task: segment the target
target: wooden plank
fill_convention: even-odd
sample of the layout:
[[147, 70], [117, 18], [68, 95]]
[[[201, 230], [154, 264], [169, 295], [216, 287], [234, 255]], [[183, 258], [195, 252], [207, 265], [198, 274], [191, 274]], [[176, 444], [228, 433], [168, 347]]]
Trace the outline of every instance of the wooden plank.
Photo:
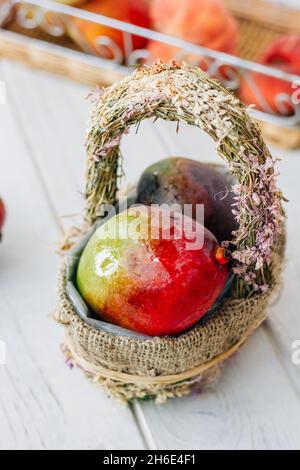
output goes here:
[[[82, 193], [85, 169], [85, 153], [84, 149], [85, 131], [88, 115], [88, 104], [85, 99], [88, 93], [88, 89], [70, 82], [26, 69], [16, 64], [3, 62], [3, 71], [10, 94], [11, 103], [14, 107], [16, 119], [21, 130], [31, 151], [31, 155], [37, 170], [50, 197], [53, 211], [61, 216], [82, 212], [84, 203]], [[30, 109], [30, 118], [27, 116]]]
[[[289, 201], [286, 205], [287, 215], [287, 235], [286, 258], [283, 282], [283, 290], [276, 303], [270, 308], [270, 319], [266, 327], [279, 358], [283, 363], [290, 376], [295, 386], [300, 394], [300, 365], [293, 364], [292, 359], [292, 343], [300, 338], [300, 318], [299, 314], [300, 294], [299, 286], [300, 276], [300, 258], [298, 253], [300, 224], [299, 215], [299, 180], [298, 176], [300, 171], [300, 151], [296, 151], [292, 153], [284, 153], [283, 160], [280, 165], [280, 185]], [[273, 152], [279, 154], [278, 150]]]
[[251, 449], [299, 449], [300, 445], [299, 426], [299, 400], [290, 386], [284, 371], [278, 362], [276, 356], [271, 349], [264, 331], [260, 330], [251, 338], [246, 346], [232, 359], [225, 365], [220, 381], [210, 389], [200, 394], [195, 394], [189, 397], [171, 400], [158, 408], [152, 402], [142, 404], [144, 415], [152, 437], [159, 449]]
[[[47, 156], [59, 162], [63, 155], [59, 152], [50, 154], [44, 151], [47, 142], [32, 149], [23, 125], [32, 118], [37, 108], [29, 106], [22, 121], [14, 104], [13, 92], [18, 98], [31, 89], [32, 104], [36, 98], [36, 88], [25, 80], [17, 90], [12, 76], [0, 69], [0, 79], [5, 78], [7, 86], [7, 105], [0, 106], [0, 137], [2, 145], [0, 156], [0, 189], [8, 207], [8, 217], [3, 244], [0, 248], [0, 338], [7, 344], [7, 366], [0, 366], [0, 449], [51, 449], [56, 448], [75, 449], [115, 449], [142, 448], [144, 444], [130, 409], [121, 407], [107, 398], [101, 390], [89, 383], [78, 369], [70, 372], [64, 362], [59, 346], [62, 340], [63, 331], [48, 318], [56, 303], [56, 283], [58, 260], [53, 251], [58, 235], [57, 219], [55, 209], [34, 158], [34, 152], [38, 151], [46, 160]], [[41, 144], [38, 137], [40, 129], [47, 123], [51, 134], [51, 123], [44, 100], [42, 104], [43, 113], [39, 115], [40, 125], [34, 128], [37, 144]], [[50, 81], [49, 88], [43, 90], [52, 101]], [[55, 131], [52, 135], [53, 143], [61, 139]]]

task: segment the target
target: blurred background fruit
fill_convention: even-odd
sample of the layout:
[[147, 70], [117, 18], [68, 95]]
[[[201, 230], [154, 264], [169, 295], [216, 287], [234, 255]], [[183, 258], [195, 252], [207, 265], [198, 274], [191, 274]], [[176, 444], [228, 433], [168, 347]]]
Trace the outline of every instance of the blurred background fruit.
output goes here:
[[[109, 59], [118, 58], [119, 55], [123, 56], [126, 47], [123, 32], [117, 29], [89, 22], [76, 18], [71, 18], [68, 22], [68, 26], [69, 32], [74, 41], [82, 47], [86, 51], [99, 55], [104, 58]], [[150, 27], [149, 4], [148, 0], [93, 0], [82, 6], [82, 9], [136, 25], [148, 28]], [[129, 46], [133, 49], [141, 49], [145, 47], [147, 43], [146, 39], [136, 35], [132, 35], [132, 44]], [[102, 43], [98, 42], [100, 37], [107, 38]]]
[[268, 47], [263, 55], [261, 62], [266, 65], [275, 66], [273, 67], [289, 66], [293, 69], [296, 74], [300, 75], [300, 35], [285, 35], [280, 37], [276, 40]]
[[[298, 95], [300, 98], [300, 85], [293, 88], [292, 83], [284, 80], [254, 72], [250, 72], [245, 75], [241, 82], [240, 93], [240, 98], [247, 104], [255, 104], [257, 109], [285, 115], [292, 115], [295, 111], [295, 107], [299, 106], [300, 103], [292, 102], [292, 95], [299, 91]], [[300, 35], [284, 35], [275, 40], [265, 51], [260, 59], [260, 63], [283, 71], [291, 74], [300, 75]]]
[[[263, 133], [271, 142], [286, 148], [296, 148], [300, 146], [300, 126], [296, 115], [291, 121], [290, 116], [298, 113], [300, 98], [300, 86], [292, 87], [292, 82], [257, 73], [258, 63], [299, 76], [299, 60], [300, 10], [285, 8], [276, 1], [276, 5], [268, 0], [255, 0], [248, 2], [231, 0], [57, 0], [57, 2], [77, 8], [85, 13], [89, 12], [145, 28], [145, 38], [117, 29], [70, 16], [47, 11], [27, 4], [27, 20], [20, 15], [13, 16], [18, 4], [14, 4], [13, 12], [6, 19], [2, 27], [19, 36], [28, 36], [34, 40], [21, 45], [24, 50], [21, 55], [13, 43], [8, 45], [7, 56], [31, 66], [56, 73], [91, 86], [107, 86], [118, 80], [129, 70], [142, 63], [152, 65], [155, 60], [185, 62], [199, 67], [237, 94], [246, 105], [255, 104], [257, 110], [264, 111], [265, 115], [255, 115], [262, 123]], [[212, 56], [209, 51], [190, 52], [168, 43], [169, 37], [213, 50]], [[167, 43], [153, 40], [151, 30], [165, 34]], [[105, 64], [85, 55], [92, 54], [108, 60]], [[49, 47], [49, 54], [44, 51], [48, 42], [62, 47], [56, 48]], [[37, 18], [31, 18], [33, 12], [38, 11]], [[37, 43], [36, 39], [43, 41], [43, 48]], [[227, 58], [223, 53], [236, 56]], [[15, 37], [18, 46], [20, 38]], [[125, 67], [116, 67], [116, 63]], [[296, 103], [291, 97], [296, 97]]]
[[[183, 39], [192, 43], [216, 50], [232, 54], [236, 53], [239, 34], [237, 22], [220, 0], [152, 0], [150, 12], [154, 29], [160, 32]], [[155, 41], [150, 41], [148, 47], [153, 59], [161, 59], [165, 61], [175, 58], [180, 59], [182, 55], [180, 49], [166, 44], [163, 45]], [[199, 57], [194, 57], [190, 55], [189, 61], [199, 61]]]

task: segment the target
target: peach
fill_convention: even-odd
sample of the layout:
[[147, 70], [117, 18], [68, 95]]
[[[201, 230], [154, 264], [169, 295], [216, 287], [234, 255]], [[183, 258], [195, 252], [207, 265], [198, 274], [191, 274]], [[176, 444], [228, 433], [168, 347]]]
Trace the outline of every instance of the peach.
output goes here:
[[[181, 0], [153, 0], [151, 10], [151, 15], [154, 26], [157, 30], [166, 34], [180, 38], [190, 42], [223, 52], [232, 53], [236, 52], [238, 37], [238, 27], [234, 18], [220, 2], [219, 0], [187, 0], [184, 2]], [[159, 46], [149, 43], [149, 51], [153, 54], [153, 58], [160, 58], [169, 59], [174, 58], [177, 54], [179, 50], [172, 46], [162, 45], [160, 50]]]

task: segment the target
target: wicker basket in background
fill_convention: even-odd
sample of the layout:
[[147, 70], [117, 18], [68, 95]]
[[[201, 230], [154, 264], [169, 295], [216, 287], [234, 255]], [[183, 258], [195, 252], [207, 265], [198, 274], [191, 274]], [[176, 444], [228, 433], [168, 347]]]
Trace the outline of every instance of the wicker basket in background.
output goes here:
[[[128, 73], [127, 65], [132, 65], [131, 60], [121, 65], [83, 52], [67, 35], [52, 35], [48, 33], [41, 27], [35, 27], [26, 28], [21, 26], [13, 13], [7, 16], [0, 30], [0, 46], [1, 56], [21, 62], [29, 66], [52, 72], [89, 85], [99, 85], [108, 86], [118, 81]], [[240, 29], [239, 58], [232, 58], [229, 63], [239, 70], [239, 63], [245, 59], [249, 61], [248, 65], [243, 64], [240, 69], [246, 73], [256, 68], [262, 51], [274, 40], [282, 34], [300, 33], [300, 11], [277, 4], [272, 5], [263, 0], [251, 0], [251, 2], [242, 2], [238, 0], [223, 0], [238, 21]], [[287, 149], [298, 148], [300, 144], [300, 122], [283, 116], [272, 115], [268, 112], [256, 114], [262, 125], [264, 136], [273, 144]], [[223, 62], [225, 56], [213, 50], [220, 66]], [[66, 6], [53, 2], [47, 2], [57, 8]], [[36, 1], [36, 5], [40, 4], [43, 8], [43, 2]], [[212, 57], [208, 50], [208, 58]]]

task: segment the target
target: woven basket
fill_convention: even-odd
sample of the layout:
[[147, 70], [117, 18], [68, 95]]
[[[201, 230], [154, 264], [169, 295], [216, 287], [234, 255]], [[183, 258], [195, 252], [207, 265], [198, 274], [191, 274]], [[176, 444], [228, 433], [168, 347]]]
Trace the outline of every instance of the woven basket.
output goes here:
[[87, 140], [88, 162], [86, 197], [86, 220], [90, 226], [98, 219], [103, 203], [117, 203], [118, 169], [121, 156], [119, 146], [122, 135], [127, 132], [130, 126], [139, 124], [141, 120], [152, 117], [176, 121], [184, 121], [203, 129], [216, 141], [218, 154], [229, 164], [229, 170], [236, 180], [238, 230], [234, 234], [235, 279], [228, 296], [219, 306], [217, 312], [205, 323], [175, 337], [139, 338], [99, 330], [88, 324], [79, 316], [67, 292], [66, 261], [62, 265], [59, 278], [59, 299], [56, 320], [65, 327], [65, 351], [69, 359], [81, 367], [89, 377], [102, 385], [110, 396], [127, 402], [135, 398], [155, 397], [159, 403], [170, 397], [186, 395], [194, 386], [203, 386], [216, 377], [221, 364], [239, 348], [266, 317], [267, 304], [279, 285], [284, 245], [282, 227], [281, 193], [275, 187], [274, 163], [262, 139], [258, 126], [249, 118], [246, 108], [229, 92], [197, 68], [186, 66], [156, 64], [153, 68], [139, 68], [134, 74], [111, 87], [94, 99], [94, 108]]

